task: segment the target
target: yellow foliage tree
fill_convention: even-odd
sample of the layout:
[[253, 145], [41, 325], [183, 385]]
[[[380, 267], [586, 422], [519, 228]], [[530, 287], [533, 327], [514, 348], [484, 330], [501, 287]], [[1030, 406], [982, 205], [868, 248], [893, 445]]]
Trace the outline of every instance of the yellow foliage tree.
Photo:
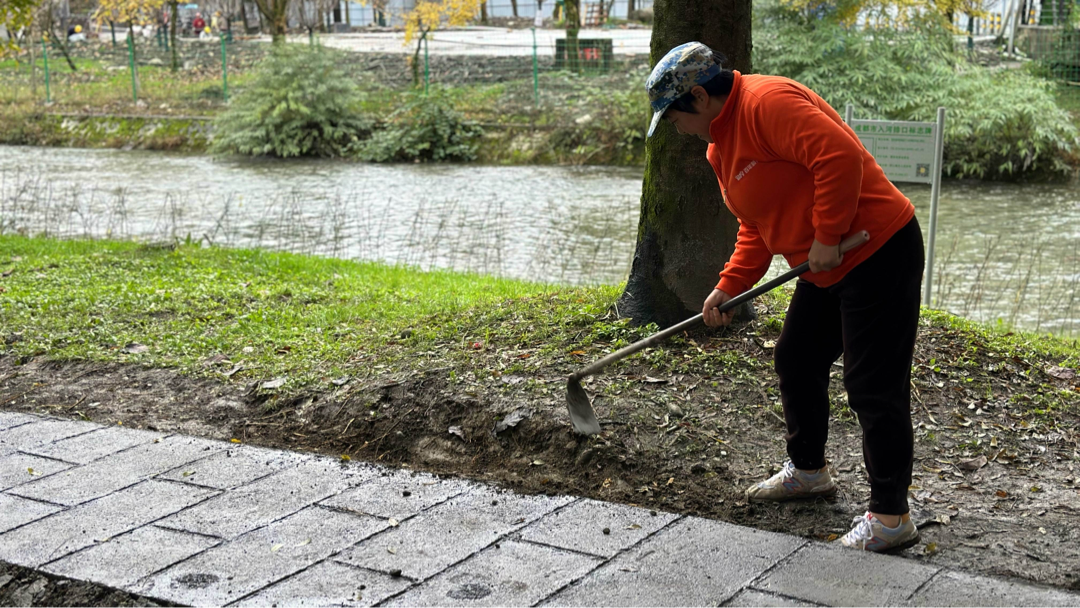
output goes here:
[[166, 0], [99, 0], [98, 6], [93, 15], [94, 19], [100, 24], [114, 22], [143, 25], [157, 21]]
[[444, 24], [451, 27], [464, 25], [475, 16], [482, 0], [418, 0], [414, 8], [404, 16], [405, 22], [405, 45], [409, 44], [415, 39], [416, 47], [412, 60], [412, 67], [414, 86], [419, 86], [419, 55], [423, 42], [427, 37], [429, 32]]
[[818, 14], [822, 8], [832, 9], [834, 18], [846, 25], [853, 25], [860, 15], [864, 16], [867, 23], [879, 27], [903, 26], [909, 23], [914, 16], [935, 12], [951, 22], [952, 16], [962, 14], [980, 18], [985, 17], [989, 0], [838, 0], [834, 2], [822, 2], [822, 0], [781, 0], [784, 5], [799, 11], [808, 17]]
[[20, 32], [29, 27], [33, 21], [34, 13], [37, 4], [37, 0], [0, 0], [0, 25], [7, 33], [7, 40], [0, 40], [0, 56], [21, 50], [16, 42]]

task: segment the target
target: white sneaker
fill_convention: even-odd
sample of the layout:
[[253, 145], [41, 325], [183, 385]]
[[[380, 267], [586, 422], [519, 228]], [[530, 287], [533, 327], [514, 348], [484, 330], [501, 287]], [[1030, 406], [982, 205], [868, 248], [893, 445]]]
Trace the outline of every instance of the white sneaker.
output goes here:
[[843, 546], [869, 551], [879, 552], [908, 547], [917, 543], [919, 539], [917, 528], [911, 520], [903, 521], [895, 528], [888, 528], [868, 511], [864, 516], [855, 517], [853, 521], [854, 528], [840, 539]]
[[751, 502], [776, 502], [794, 499], [820, 497], [831, 497], [836, 495], [837, 488], [830, 475], [826, 466], [816, 472], [812, 472], [796, 469], [791, 461], [787, 461], [780, 472], [766, 480], [747, 489], [746, 494], [747, 500]]

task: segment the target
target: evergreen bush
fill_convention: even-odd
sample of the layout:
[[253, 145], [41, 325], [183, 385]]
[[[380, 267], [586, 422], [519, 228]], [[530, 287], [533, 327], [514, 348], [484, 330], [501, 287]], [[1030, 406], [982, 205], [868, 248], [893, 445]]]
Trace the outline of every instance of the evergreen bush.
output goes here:
[[371, 120], [361, 115], [359, 108], [363, 97], [356, 83], [340, 66], [344, 64], [339, 52], [324, 48], [295, 44], [277, 47], [259, 66], [253, 79], [231, 102], [228, 109], [215, 119], [211, 151], [220, 154], [287, 157], [311, 156], [324, 157], [343, 156], [349, 148], [371, 131]]

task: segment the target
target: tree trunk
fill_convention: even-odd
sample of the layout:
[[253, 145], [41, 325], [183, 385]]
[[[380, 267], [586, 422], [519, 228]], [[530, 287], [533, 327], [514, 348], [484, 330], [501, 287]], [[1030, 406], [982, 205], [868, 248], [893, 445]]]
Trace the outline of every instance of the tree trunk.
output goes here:
[[487, 24], [488, 22], [487, 0], [483, 0], [480, 4], [481, 16], [481, 23]]
[[177, 23], [179, 19], [178, 6], [178, 0], [170, 0], [170, 30], [169, 34], [171, 46], [171, 69], [175, 72], [179, 70], [179, 64], [177, 44]]
[[257, 8], [259, 9], [260, 18], [265, 17], [265, 19], [270, 25], [273, 44], [276, 45], [284, 44], [287, 27], [287, 18], [288, 0], [255, 0]]
[[519, 16], [518, 13], [518, 9], [517, 0], [511, 0], [511, 4], [512, 12], [513, 17], [516, 18]]
[[576, 73], [580, 71], [580, 61], [579, 54], [578, 33], [580, 25], [579, 0], [565, 0], [566, 43], [567, 65], [569, 70]]
[[[661, 123], [646, 145], [646, 165], [643, 182], [637, 246], [628, 283], [617, 305], [620, 314], [642, 324], [654, 322], [661, 327], [667, 327], [700, 312], [702, 304], [718, 282], [718, 274], [734, 249], [738, 223], [724, 205], [716, 177], [705, 157], [706, 144], [696, 138], [680, 135], [670, 125]], [[700, 41], [727, 56], [730, 67], [746, 74], [751, 69], [751, 0], [719, 0], [712, 2], [697, 2], [693, 0], [657, 0], [654, 5], [654, 22], [651, 41], [651, 62], [653, 66], [671, 48], [689, 41]]]
[[627, 0], [627, 19], [629, 20], [633, 18], [633, 14], [635, 10], [635, 0]]

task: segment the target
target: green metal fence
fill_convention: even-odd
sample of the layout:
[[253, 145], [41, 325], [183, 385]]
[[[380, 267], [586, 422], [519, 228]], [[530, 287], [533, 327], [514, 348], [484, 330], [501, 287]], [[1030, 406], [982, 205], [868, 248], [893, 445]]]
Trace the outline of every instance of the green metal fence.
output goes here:
[[[339, 49], [343, 69], [366, 90], [427, 90], [435, 86], [469, 88], [490, 98], [490, 115], [495, 120], [506, 105], [542, 107], [558, 106], [613, 87], [625, 90], [628, 77], [642, 82], [649, 65], [647, 39], [630, 44], [609, 38], [581, 37], [573, 54], [563, 31], [524, 29], [496, 41], [485, 41], [485, 35], [467, 36], [434, 31], [418, 45], [402, 46], [400, 38], [392, 45], [377, 36], [339, 35], [290, 36], [288, 44], [315, 44]], [[242, 90], [252, 71], [273, 47], [265, 40], [215, 36], [203, 39], [181, 38], [174, 46], [164, 31], [117, 32], [115, 44], [107, 27], [98, 38], [64, 44], [43, 40], [17, 57], [0, 63], [0, 102], [35, 105], [47, 104], [51, 111], [206, 115], [223, 109], [230, 95]]]

